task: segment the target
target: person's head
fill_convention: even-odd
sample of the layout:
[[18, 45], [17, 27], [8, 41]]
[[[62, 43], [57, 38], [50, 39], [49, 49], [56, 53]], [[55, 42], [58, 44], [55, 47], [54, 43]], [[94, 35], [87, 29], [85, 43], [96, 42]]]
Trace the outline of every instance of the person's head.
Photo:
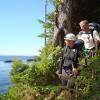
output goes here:
[[89, 31], [89, 24], [87, 20], [83, 20], [79, 23], [81, 30], [85, 31]]
[[65, 45], [66, 45], [72, 48], [74, 45], [76, 38], [76, 36], [72, 33], [67, 34], [64, 38], [65, 40]]

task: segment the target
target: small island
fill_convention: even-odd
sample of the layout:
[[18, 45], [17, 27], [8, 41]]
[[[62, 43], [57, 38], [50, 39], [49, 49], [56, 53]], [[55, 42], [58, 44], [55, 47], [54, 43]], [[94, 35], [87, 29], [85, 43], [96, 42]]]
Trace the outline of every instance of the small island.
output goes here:
[[7, 60], [3, 62], [7, 63], [11, 63], [13, 61], [11, 60]]

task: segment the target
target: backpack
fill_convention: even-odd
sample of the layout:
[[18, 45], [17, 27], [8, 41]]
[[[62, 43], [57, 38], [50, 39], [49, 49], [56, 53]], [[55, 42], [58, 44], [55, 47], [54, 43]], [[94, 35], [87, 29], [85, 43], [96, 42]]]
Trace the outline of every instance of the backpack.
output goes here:
[[77, 39], [75, 42], [75, 48], [80, 51], [83, 50], [84, 46], [84, 41], [81, 39]]
[[89, 29], [93, 31], [94, 30], [96, 30], [99, 34], [100, 32], [100, 25], [98, 23], [92, 22], [90, 23], [89, 24]]

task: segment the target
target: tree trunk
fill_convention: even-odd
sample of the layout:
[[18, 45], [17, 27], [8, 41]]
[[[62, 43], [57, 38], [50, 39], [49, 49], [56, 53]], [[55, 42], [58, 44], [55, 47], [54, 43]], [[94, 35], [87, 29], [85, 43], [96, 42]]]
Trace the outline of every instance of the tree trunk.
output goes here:
[[[72, 4], [72, 0], [62, 0], [62, 3], [59, 5], [58, 10], [59, 15], [58, 16], [58, 23], [59, 27], [58, 28], [64, 27], [65, 28], [65, 32], [66, 34], [70, 32], [71, 32], [71, 20], [72, 10], [72, 6], [71, 8]], [[64, 24], [67, 26], [63, 26], [63, 24]], [[66, 23], [64, 23], [64, 22], [65, 22]]]
[[54, 35], [54, 39], [53, 43], [54, 41], [54, 46], [60, 45], [62, 48], [64, 45], [64, 38], [65, 34], [67, 34], [71, 32], [71, 22], [72, 8], [72, 0], [61, 0], [61, 4], [60, 5], [56, 7], [56, 15], [55, 20]]

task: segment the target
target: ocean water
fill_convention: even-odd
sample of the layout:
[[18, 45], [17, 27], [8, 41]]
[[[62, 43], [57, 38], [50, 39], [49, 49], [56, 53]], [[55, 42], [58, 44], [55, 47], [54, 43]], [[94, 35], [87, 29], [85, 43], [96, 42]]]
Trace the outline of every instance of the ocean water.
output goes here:
[[12, 59], [17, 58], [23, 61], [28, 61], [26, 60], [31, 59], [34, 57], [32, 56], [0, 56], [0, 94], [5, 93], [6, 93], [6, 92], [9, 87], [10, 86], [11, 86], [10, 76], [11, 64], [12, 63], [5, 63], [5, 61], [10, 60], [14, 60]]
[[10, 77], [9, 73], [10, 75], [11, 63], [5, 63], [2, 61], [0, 61], [0, 93], [5, 93], [9, 86], [11, 85]]

